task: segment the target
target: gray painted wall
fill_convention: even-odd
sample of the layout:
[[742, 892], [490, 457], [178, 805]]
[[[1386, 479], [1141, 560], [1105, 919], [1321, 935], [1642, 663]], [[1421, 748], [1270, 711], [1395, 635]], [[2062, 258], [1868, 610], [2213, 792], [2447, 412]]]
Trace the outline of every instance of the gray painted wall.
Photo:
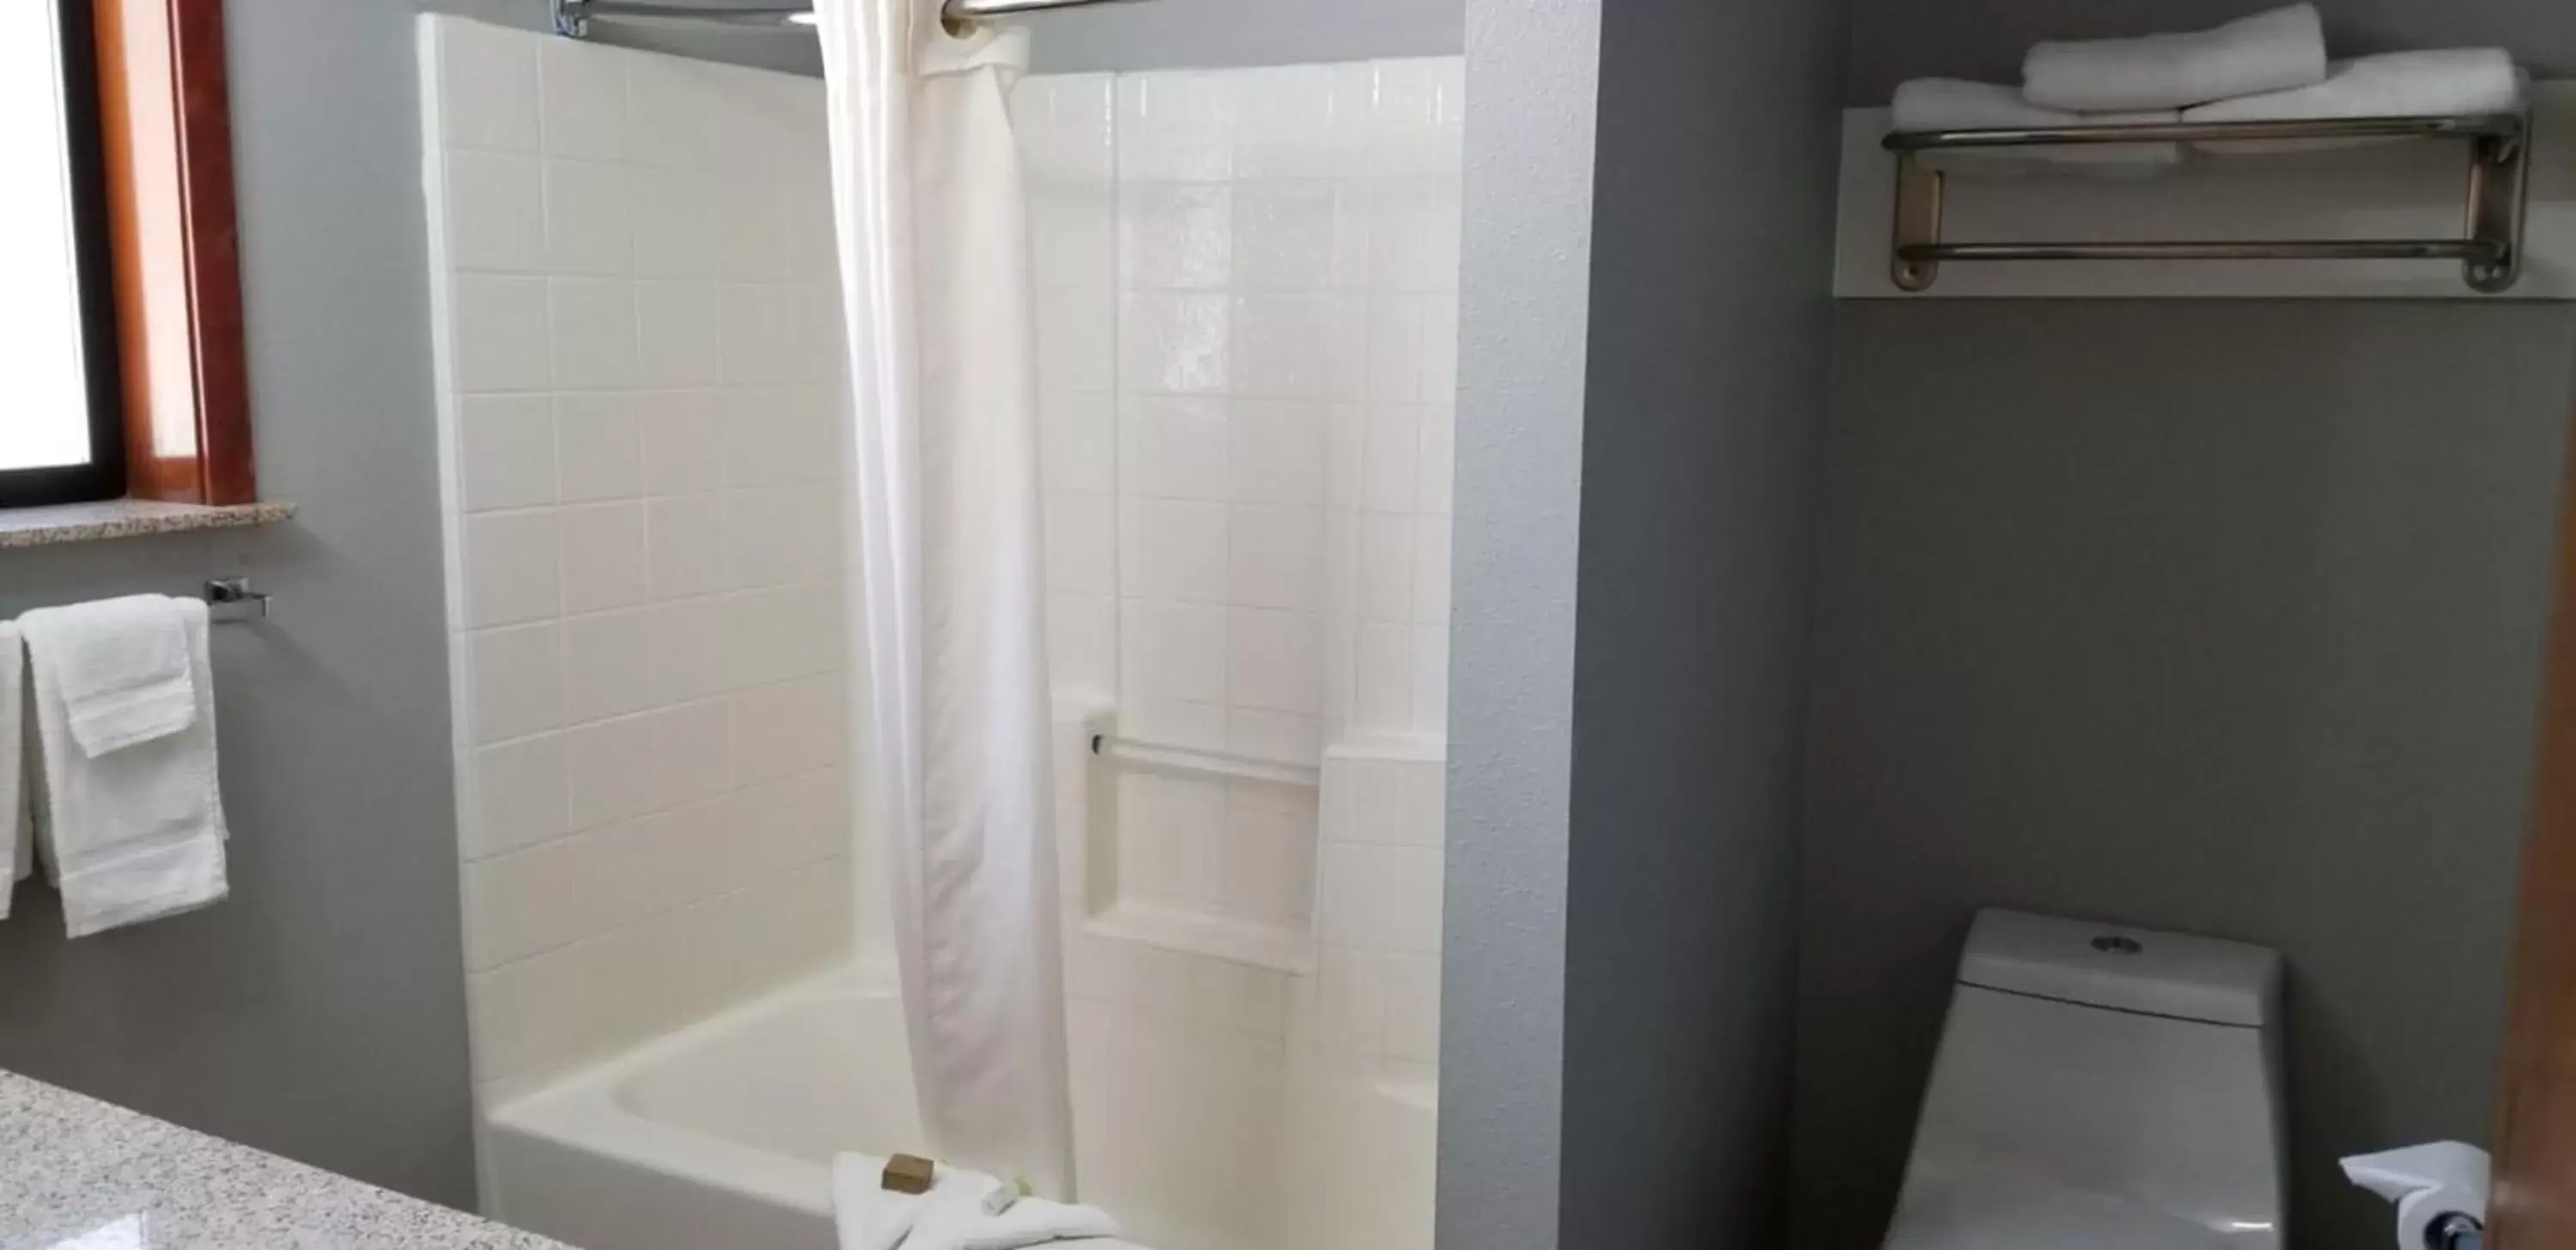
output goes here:
[[1557, 1244], [1562, 1162], [1567, 883], [1578, 555], [1594, 195], [1600, 0], [1465, 0], [1468, 91], [1455, 522], [1437, 1242], [1445, 1250], [1552, 1250]]
[[[1948, 76], [2017, 82], [2023, 50], [2041, 39], [2110, 37], [2204, 27], [2260, 10], [2286, 0], [2091, 0], [2079, 5], [2060, 0], [1853, 0], [1855, 31], [1848, 101], [1853, 104], [1885, 104], [1895, 84], [1915, 76]], [[2337, 56], [2410, 48], [2496, 45], [2512, 47], [2543, 76], [2576, 76], [2576, 7], [2561, 0], [2315, 0], [2326, 18], [2330, 45]]]
[[1463, 0], [1154, 0], [1029, 17], [1035, 35], [1031, 66], [1037, 73], [1290, 64], [1407, 56], [1454, 55], [1462, 51]]
[[2385, 1244], [2386, 1205], [2342, 1183], [2338, 1155], [2444, 1137], [2488, 1141], [2563, 448], [2576, 350], [2576, 308], [2455, 303], [1850, 303], [1842, 307], [1814, 715], [1799, 1096], [1800, 1250], [1861, 1250], [1882, 1233], [1970, 913], [1985, 904], [2191, 931], [2268, 944], [2288, 956], [2294, 1244], [2318, 1250]]
[[1785, 1221], [1798, 921], [1800, 803], [1815, 442], [1823, 422], [1833, 327], [1829, 292], [1844, 29], [1838, 5], [1805, 0], [1632, 0], [1605, 6], [1585, 440], [1567, 931], [1563, 1246], [1778, 1247]]
[[215, 641], [224, 792], [233, 831], [231, 898], [204, 912], [67, 943], [49, 890], [22, 884], [19, 912], [0, 928], [0, 1065], [439, 1202], [470, 1205], [474, 1189], [453, 827], [413, 41], [409, 6], [326, 0], [262, 0], [228, 6], [251, 377], [264, 492], [304, 505], [303, 521], [264, 532], [0, 553], [0, 611], [141, 591], [188, 593], [212, 573], [250, 572], [279, 597], [273, 624], [222, 626]]

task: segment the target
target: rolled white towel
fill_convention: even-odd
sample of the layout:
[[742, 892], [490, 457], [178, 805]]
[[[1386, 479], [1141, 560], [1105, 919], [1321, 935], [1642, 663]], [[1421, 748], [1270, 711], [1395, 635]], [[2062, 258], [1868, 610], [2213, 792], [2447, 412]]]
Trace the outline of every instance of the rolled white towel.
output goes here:
[[2321, 21], [2314, 6], [2305, 3], [2261, 13], [2208, 31], [2084, 42], [2045, 42], [2032, 47], [2025, 60], [2023, 93], [2032, 104], [2083, 113], [2182, 108], [2228, 98], [2309, 86], [2326, 79], [2327, 61]]
[[[2336, 62], [2324, 82], [2303, 88], [2220, 101], [2184, 111], [2184, 120], [2195, 122], [2235, 122], [2407, 116], [2459, 116], [2521, 112], [2527, 101], [2528, 77], [2502, 49], [2455, 49], [2393, 53]], [[2341, 140], [2209, 142], [2198, 146], [2214, 152], [2249, 154], [2341, 148], [2386, 140]]]
[[[1900, 132], [2136, 125], [2174, 122], [2178, 115], [2170, 111], [2082, 115], [2035, 107], [2009, 86], [1948, 79], [1917, 79], [1899, 85], [1892, 100], [1892, 125]], [[1933, 150], [1920, 155], [1927, 167], [1955, 173], [2002, 177], [2048, 169], [2104, 177], [2146, 177], [2177, 166], [2183, 156], [2178, 144], [2123, 144], [2101, 145], [2047, 145], [2030, 147]]]

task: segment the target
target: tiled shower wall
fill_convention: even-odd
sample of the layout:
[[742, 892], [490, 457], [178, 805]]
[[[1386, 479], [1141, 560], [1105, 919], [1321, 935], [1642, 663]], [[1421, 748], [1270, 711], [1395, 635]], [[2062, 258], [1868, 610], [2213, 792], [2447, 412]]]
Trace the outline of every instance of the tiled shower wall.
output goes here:
[[431, 16], [424, 19], [424, 100], [469, 996], [476, 1075], [487, 1097], [654, 1034], [849, 955], [853, 887], [845, 787], [837, 302], [821, 86], [812, 80], [662, 57]]

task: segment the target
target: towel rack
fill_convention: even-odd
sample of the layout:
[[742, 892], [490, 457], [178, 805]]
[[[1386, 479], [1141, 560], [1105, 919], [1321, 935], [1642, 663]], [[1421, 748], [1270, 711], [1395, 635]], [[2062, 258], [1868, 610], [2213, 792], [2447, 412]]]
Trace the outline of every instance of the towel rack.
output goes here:
[[204, 584], [202, 596], [209, 606], [210, 619], [218, 623], [265, 619], [270, 615], [272, 595], [255, 589], [251, 579], [245, 575], [211, 579]]
[[[1898, 160], [1892, 279], [1901, 290], [1920, 293], [1935, 285], [1943, 262], [2134, 260], [2458, 260], [2470, 288], [2491, 295], [2509, 290], [2520, 277], [2529, 168], [2529, 119], [2519, 114], [2472, 115], [1895, 132], [1882, 143]], [[2460, 140], [2469, 144], [2466, 231], [2457, 238], [2239, 241], [2019, 242], [1946, 242], [1942, 237], [1944, 175], [1921, 160], [1926, 152], [2067, 145], [2412, 139]]]

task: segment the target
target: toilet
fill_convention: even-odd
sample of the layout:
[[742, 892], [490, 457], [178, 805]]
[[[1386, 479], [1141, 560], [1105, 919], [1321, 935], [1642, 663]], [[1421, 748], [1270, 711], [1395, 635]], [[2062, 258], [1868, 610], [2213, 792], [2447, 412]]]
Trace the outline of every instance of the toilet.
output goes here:
[[2275, 951], [2224, 941], [1990, 910], [1978, 914], [1963, 953], [1885, 1250], [2279, 1250], [2284, 1244], [2284, 1149], [2280, 1043], [2280, 959]]

